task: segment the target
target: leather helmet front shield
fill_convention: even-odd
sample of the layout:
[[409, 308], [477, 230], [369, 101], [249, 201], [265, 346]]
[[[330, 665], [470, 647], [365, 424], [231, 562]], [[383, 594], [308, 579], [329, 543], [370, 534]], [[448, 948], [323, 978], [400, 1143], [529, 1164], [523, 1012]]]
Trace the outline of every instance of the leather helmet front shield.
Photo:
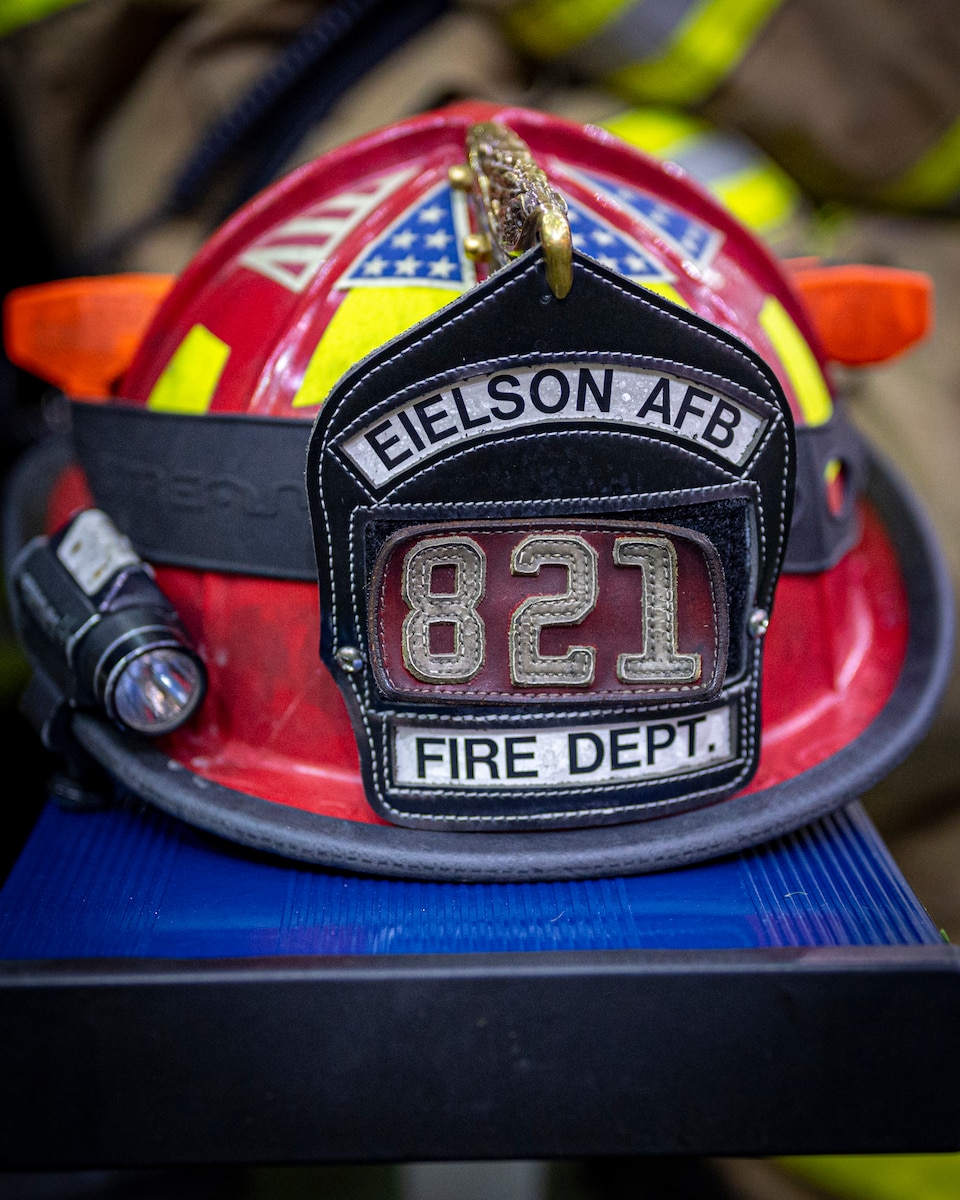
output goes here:
[[793, 431], [787, 403], [771, 370], [736, 338], [576, 253], [573, 290], [563, 301], [550, 293], [537, 249], [364, 360], [336, 386], [320, 411], [309, 445], [307, 482], [319, 569], [322, 659], [334, 673], [354, 720], [368, 801], [389, 822], [423, 827], [485, 830], [558, 827], [638, 820], [710, 804], [744, 787], [755, 770], [759, 747], [762, 640], [789, 528], [794, 476]]

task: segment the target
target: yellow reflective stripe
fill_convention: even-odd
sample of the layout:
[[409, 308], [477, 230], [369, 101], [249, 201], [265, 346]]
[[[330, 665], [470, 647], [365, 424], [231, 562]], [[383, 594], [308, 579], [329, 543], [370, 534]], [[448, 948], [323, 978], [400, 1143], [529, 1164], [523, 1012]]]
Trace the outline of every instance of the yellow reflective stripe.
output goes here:
[[6, 35], [18, 28], [38, 21], [62, 9], [78, 2], [78, 0], [1, 0], [0, 5], [0, 36]]
[[348, 292], [331, 319], [309, 362], [301, 384], [292, 402], [294, 408], [320, 405], [340, 378], [361, 359], [385, 342], [441, 308], [461, 294], [458, 290], [411, 286], [407, 287], [357, 287]]
[[771, 164], [760, 167], [746, 169], [733, 175], [713, 181], [708, 185], [712, 194], [746, 225], [763, 235], [784, 225], [800, 208], [800, 193], [789, 177]]
[[625, 9], [630, 7], [636, 0], [533, 0], [518, 6], [506, 15], [505, 22], [509, 35], [528, 51], [540, 57], [551, 58], [564, 54], [597, 33]]
[[954, 1153], [942, 1154], [809, 1156], [779, 1159], [779, 1164], [794, 1176], [834, 1195], [865, 1200], [901, 1200], [904, 1196], [918, 1200], [954, 1200], [960, 1193], [960, 1156]]
[[930, 149], [898, 180], [878, 190], [877, 198], [889, 204], [916, 208], [939, 207], [956, 198], [960, 191], [960, 121], [957, 121], [943, 137]]
[[779, 356], [793, 389], [807, 425], [814, 426], [825, 423], [832, 415], [832, 401], [822, 371], [807, 342], [779, 300], [768, 295], [759, 314], [759, 323]]
[[[758, 151], [756, 164], [710, 179], [698, 178], [700, 182], [726, 207], [745, 224], [767, 236], [785, 224], [801, 207], [801, 193], [790, 177], [772, 162], [761, 157]], [[640, 150], [659, 158], [672, 158], [683, 163], [684, 153], [692, 152], [698, 144], [708, 145], [713, 131], [706, 122], [675, 110], [654, 108], [628, 109], [602, 122], [601, 126]]]
[[660, 295], [676, 304], [690, 310], [690, 305], [670, 283], [659, 281], [649, 283], [642, 285], [647, 289]]
[[600, 123], [602, 127], [635, 147], [657, 157], [668, 157], [678, 152], [682, 145], [707, 131], [708, 127], [705, 122], [675, 110], [655, 108], [627, 109]]
[[230, 347], [199, 323], [193, 327], [182, 341], [157, 380], [147, 400], [147, 407], [153, 410], [197, 415], [205, 413], [209, 408], [230, 352]]
[[738, 64], [763, 26], [783, 0], [703, 0], [678, 27], [665, 50], [655, 59], [638, 61], [611, 74], [606, 81], [616, 90], [635, 99], [682, 105], [692, 104], [704, 100]]

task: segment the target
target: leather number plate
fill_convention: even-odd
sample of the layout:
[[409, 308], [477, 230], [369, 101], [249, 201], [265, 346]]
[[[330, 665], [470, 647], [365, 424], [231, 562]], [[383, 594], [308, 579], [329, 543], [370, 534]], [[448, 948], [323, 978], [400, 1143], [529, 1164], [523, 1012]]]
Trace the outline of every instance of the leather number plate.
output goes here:
[[374, 567], [369, 633], [377, 682], [386, 695], [469, 704], [513, 704], [528, 701], [582, 704], [585, 700], [700, 701], [716, 697], [723, 680], [727, 648], [727, 611], [722, 568], [714, 547], [703, 535], [664, 524], [602, 521], [557, 523], [542, 520], [421, 526], [396, 532], [382, 545]]

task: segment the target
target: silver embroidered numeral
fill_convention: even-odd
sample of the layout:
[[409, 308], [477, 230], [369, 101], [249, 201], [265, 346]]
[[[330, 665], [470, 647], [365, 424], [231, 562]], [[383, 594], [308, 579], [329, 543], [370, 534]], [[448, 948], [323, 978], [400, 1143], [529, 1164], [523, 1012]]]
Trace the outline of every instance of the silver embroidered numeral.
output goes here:
[[701, 657], [698, 653], [678, 653], [678, 576], [676, 551], [671, 541], [663, 536], [621, 536], [615, 540], [613, 555], [617, 565], [639, 567], [642, 572], [642, 653], [619, 653], [615, 672], [622, 683], [693, 683], [699, 678], [701, 671]]
[[566, 535], [533, 535], [523, 540], [511, 553], [511, 572], [516, 575], [538, 575], [542, 566], [558, 565], [566, 568], [568, 583], [566, 591], [561, 594], [530, 596], [518, 605], [512, 616], [509, 629], [509, 654], [511, 679], [514, 685], [586, 686], [594, 681], [596, 652], [593, 646], [572, 646], [562, 655], [543, 655], [540, 649], [540, 633], [544, 626], [571, 626], [579, 624], [596, 606], [598, 595], [597, 552], [582, 537]]
[[[406, 554], [402, 570], [402, 596], [410, 610], [402, 624], [402, 650], [406, 667], [420, 681], [437, 683], [464, 683], [472, 679], [483, 667], [485, 654], [485, 627], [476, 610], [485, 593], [486, 556], [480, 546], [469, 537], [438, 537], [422, 542]], [[451, 625], [453, 630], [453, 650], [438, 651], [431, 648], [431, 628], [436, 625]], [[446, 567], [454, 570], [453, 590], [449, 592], [433, 591], [434, 570]]]

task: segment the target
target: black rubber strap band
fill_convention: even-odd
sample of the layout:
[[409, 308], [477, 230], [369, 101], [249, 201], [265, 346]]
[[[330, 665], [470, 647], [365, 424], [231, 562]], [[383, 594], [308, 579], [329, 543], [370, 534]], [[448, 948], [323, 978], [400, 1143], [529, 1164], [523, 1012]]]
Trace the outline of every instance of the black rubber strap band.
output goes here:
[[316, 580], [316, 566], [304, 481], [306, 450], [311, 421], [211, 413], [202, 417], [155, 412], [131, 406], [72, 404], [73, 439], [95, 501], [131, 539], [140, 556], [153, 563], [276, 578]]
[[[797, 458], [796, 487], [792, 521], [783, 568], [786, 573], [812, 573], [829, 569], [859, 540], [860, 528], [856, 499], [863, 491], [866, 447], [859, 434], [842, 413], [836, 411], [833, 419], [822, 425], [796, 430]], [[836, 510], [831, 508], [828, 495], [827, 476], [831, 469], [837, 471], [840, 503]]]
[[[155, 412], [131, 406], [72, 404], [74, 441], [96, 502], [131, 539], [142, 558], [155, 563], [278, 578], [316, 580], [316, 564], [303, 478], [311, 421], [226, 414], [189, 415]], [[798, 496], [784, 569], [793, 573], [826, 569], [854, 542], [857, 533], [856, 510], [851, 498], [862, 477], [860, 438], [846, 421], [836, 417], [824, 427], [797, 430]], [[852, 466], [849, 501], [836, 517], [827, 509], [823, 485], [823, 465], [832, 458]]]

